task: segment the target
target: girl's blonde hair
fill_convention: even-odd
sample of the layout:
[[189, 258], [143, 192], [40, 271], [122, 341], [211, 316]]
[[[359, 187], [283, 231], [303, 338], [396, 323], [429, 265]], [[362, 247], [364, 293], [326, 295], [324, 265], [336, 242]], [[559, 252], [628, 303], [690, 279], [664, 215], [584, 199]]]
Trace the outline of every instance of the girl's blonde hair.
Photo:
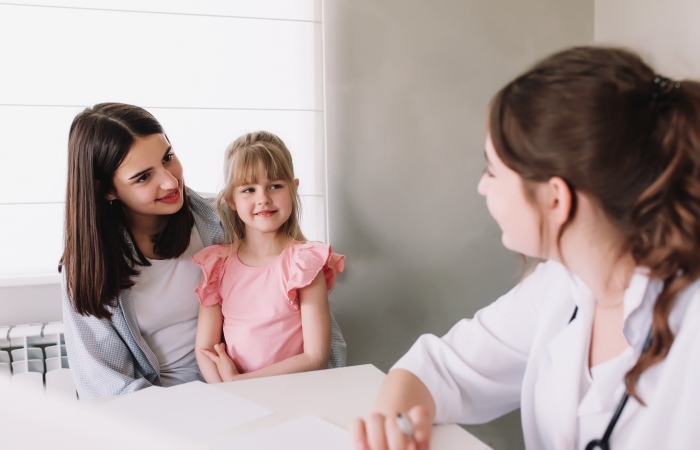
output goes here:
[[232, 244], [237, 241], [245, 239], [245, 225], [236, 212], [229, 207], [226, 200], [232, 201], [235, 187], [256, 181], [258, 168], [262, 168], [269, 180], [283, 180], [288, 184], [292, 199], [292, 214], [279, 230], [286, 236], [300, 242], [306, 241], [300, 227], [301, 206], [294, 175], [292, 157], [290, 152], [282, 140], [274, 134], [264, 131], [256, 131], [239, 137], [228, 146], [225, 153], [224, 170], [224, 178], [225, 188], [218, 194], [217, 207], [224, 234], [224, 244]]

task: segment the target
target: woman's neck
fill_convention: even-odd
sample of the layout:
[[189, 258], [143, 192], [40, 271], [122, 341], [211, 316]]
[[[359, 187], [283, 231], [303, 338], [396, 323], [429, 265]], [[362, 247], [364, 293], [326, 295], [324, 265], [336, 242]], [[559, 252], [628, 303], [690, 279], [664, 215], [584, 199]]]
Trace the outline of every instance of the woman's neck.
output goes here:
[[586, 284], [591, 291], [599, 307], [606, 308], [621, 307], [625, 292], [636, 269], [637, 264], [631, 253], [624, 248], [625, 237], [616, 224], [612, 223], [594, 201], [583, 193], [579, 193], [576, 215], [561, 237], [560, 242], [550, 242], [550, 248], [558, 248], [553, 258], [563, 263]]
[[127, 212], [126, 215], [126, 220], [136, 245], [144, 256], [150, 259], [160, 259], [153, 251], [154, 244], [152, 238], [162, 232], [167, 223], [167, 216], [139, 215]]

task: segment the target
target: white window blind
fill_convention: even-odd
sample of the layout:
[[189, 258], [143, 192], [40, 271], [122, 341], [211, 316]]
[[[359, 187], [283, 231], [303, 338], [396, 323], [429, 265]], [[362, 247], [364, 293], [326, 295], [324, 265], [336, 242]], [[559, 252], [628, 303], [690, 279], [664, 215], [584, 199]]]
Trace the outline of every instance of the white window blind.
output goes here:
[[243, 133], [264, 128], [280, 136], [292, 151], [302, 199], [303, 214], [302, 227], [308, 239], [326, 241], [325, 179], [321, 0], [112, 0], [47, 0], [0, 2], [0, 125], [0, 251], [0, 285], [29, 284], [34, 280], [57, 281], [56, 268], [61, 254], [68, 132], [73, 117], [87, 106], [112, 101], [134, 104], [148, 109], [161, 123], [182, 162], [187, 186], [202, 192], [218, 192], [222, 186], [223, 151], [228, 143]]

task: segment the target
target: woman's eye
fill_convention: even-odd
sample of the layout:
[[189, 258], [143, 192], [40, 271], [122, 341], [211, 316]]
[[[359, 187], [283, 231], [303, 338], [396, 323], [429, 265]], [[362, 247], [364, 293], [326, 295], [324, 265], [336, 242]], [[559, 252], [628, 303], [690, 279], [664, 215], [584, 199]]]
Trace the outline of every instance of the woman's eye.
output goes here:
[[489, 177], [493, 177], [494, 176], [492, 172], [490, 171], [488, 167], [486, 169], [485, 167], [484, 174]]
[[137, 179], [137, 183], [145, 182], [151, 174], [147, 173], [145, 174], [144, 174], [140, 177]]
[[171, 161], [174, 156], [174, 154], [175, 153], [171, 152], [167, 154], [166, 154], [163, 159], [163, 163], [167, 163], [167, 162]]

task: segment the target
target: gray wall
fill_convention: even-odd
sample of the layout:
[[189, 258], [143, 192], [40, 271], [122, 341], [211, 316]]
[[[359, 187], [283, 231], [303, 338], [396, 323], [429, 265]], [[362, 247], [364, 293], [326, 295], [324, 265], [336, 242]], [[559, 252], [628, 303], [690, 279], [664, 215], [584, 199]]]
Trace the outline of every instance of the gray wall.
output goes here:
[[696, 0], [665, 0], [661, 2], [657, 0], [595, 0], [595, 25], [594, 40], [598, 44], [623, 46], [637, 51], [663, 75], [676, 79], [689, 78], [700, 79], [700, 52], [698, 48], [700, 41], [700, 3]]
[[[406, 0], [325, 0], [327, 122], [330, 238], [335, 249], [347, 255], [346, 271], [331, 297], [334, 311], [348, 343], [348, 364], [372, 363], [386, 372], [422, 333], [444, 334], [460, 318], [469, 317], [517, 283], [519, 258], [501, 247], [499, 230], [475, 189], [484, 167], [485, 111], [490, 98], [502, 85], [543, 56], [567, 46], [593, 43], [593, 0], [426, 1]], [[517, 412], [491, 424], [468, 428], [497, 449], [523, 447]]]

